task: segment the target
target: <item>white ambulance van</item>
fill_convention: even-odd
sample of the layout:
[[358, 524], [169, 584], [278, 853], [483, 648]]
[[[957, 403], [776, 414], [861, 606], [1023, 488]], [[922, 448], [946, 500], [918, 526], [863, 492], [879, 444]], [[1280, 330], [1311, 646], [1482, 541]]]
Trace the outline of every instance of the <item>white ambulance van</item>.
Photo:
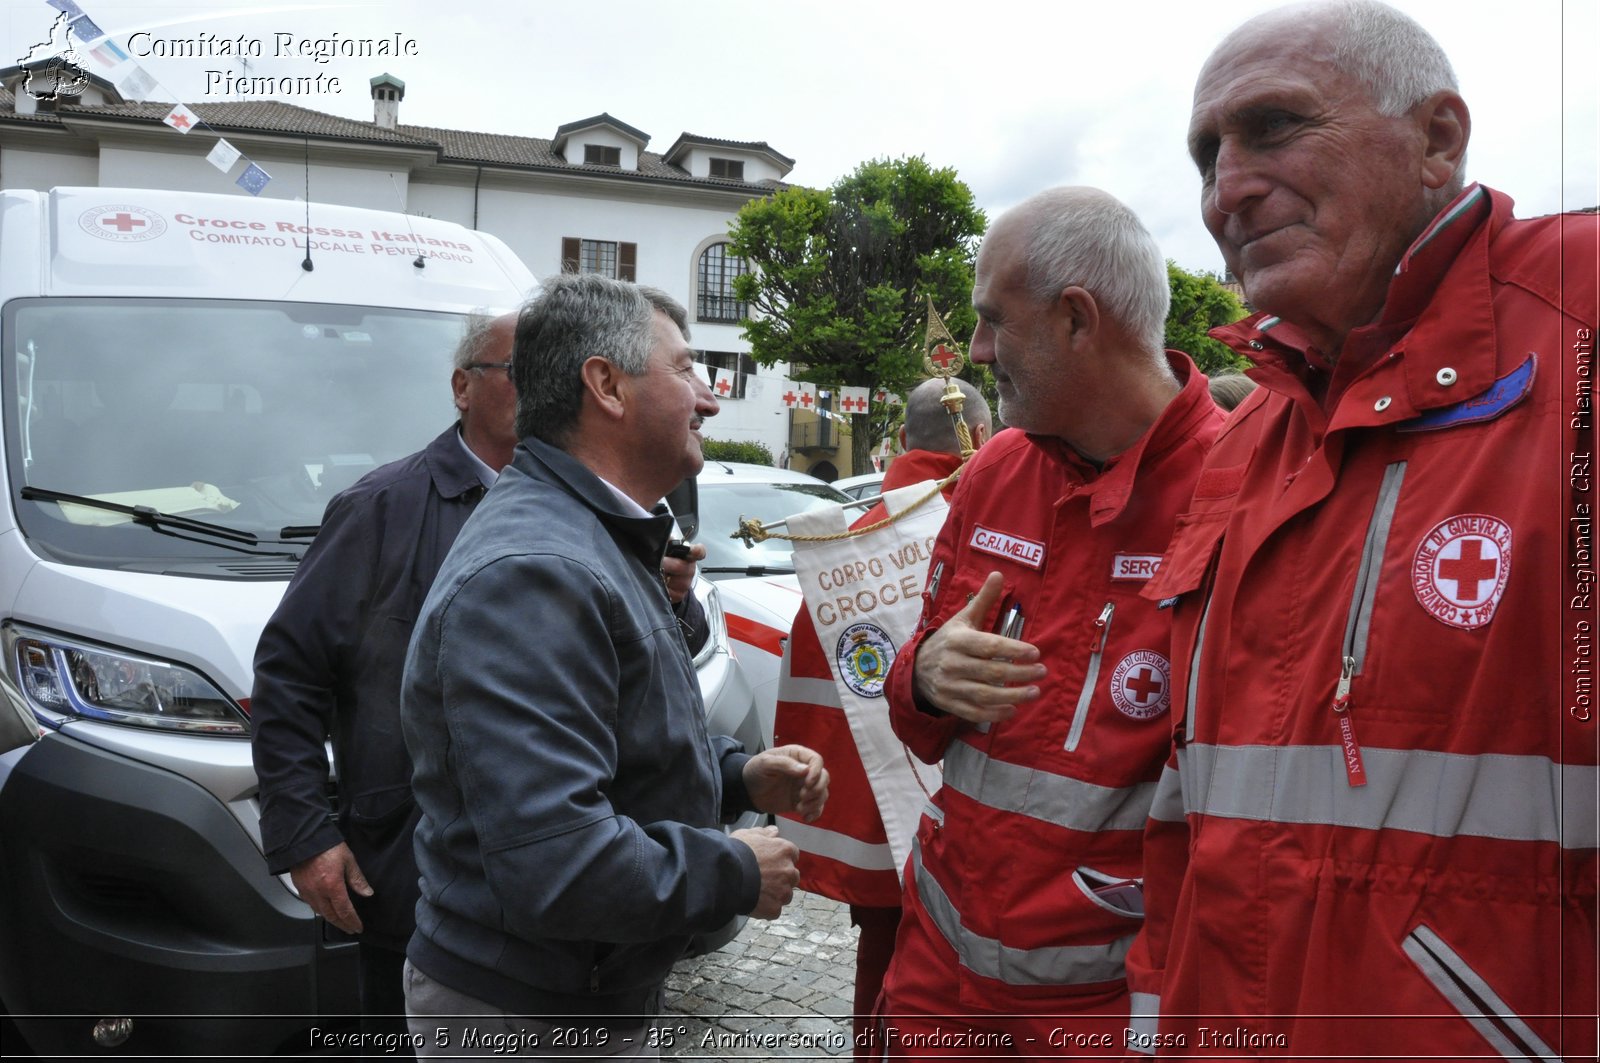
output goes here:
[[[358, 1010], [353, 946], [316, 918], [262, 858], [248, 707], [255, 645], [333, 495], [369, 470], [423, 447], [452, 417], [448, 362], [469, 311], [512, 309], [537, 283], [499, 239], [432, 219], [362, 209], [235, 196], [103, 188], [0, 192], [0, 651], [0, 1001], [39, 1054], [223, 1055], [316, 1050], [307, 1027], [325, 1032]], [[696, 662], [713, 728], [761, 745], [749, 687], [730, 655], [715, 591], [703, 589], [715, 634]]]

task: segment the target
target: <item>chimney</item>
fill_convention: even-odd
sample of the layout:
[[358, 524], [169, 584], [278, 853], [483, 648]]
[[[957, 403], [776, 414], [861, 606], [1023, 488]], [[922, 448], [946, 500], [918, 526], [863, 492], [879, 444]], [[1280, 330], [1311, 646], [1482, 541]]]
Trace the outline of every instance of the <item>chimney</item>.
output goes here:
[[385, 73], [371, 79], [369, 83], [374, 104], [374, 124], [382, 128], [393, 130], [398, 126], [398, 103], [403, 99], [405, 91], [405, 83], [391, 74]]

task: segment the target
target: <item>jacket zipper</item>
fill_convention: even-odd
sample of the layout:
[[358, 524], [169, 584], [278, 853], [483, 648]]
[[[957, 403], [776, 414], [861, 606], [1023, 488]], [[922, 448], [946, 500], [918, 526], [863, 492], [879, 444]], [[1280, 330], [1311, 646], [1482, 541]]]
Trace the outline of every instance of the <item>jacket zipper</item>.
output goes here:
[[1088, 712], [1098, 681], [1103, 651], [1107, 641], [1115, 603], [1107, 602], [1092, 625], [1095, 631], [1087, 673], [1072, 717], [1069, 734], [1064, 747], [1067, 752], [1076, 751], [1086, 724]]
[[1339, 676], [1332, 705], [1339, 726], [1348, 784], [1353, 787], [1365, 786], [1367, 778], [1351, 712], [1353, 678], [1363, 671], [1370, 633], [1371, 618], [1383, 559], [1407, 463], [1401, 460], [1387, 466], [1380, 484], [1376, 504], [1366, 532], [1341, 651]]

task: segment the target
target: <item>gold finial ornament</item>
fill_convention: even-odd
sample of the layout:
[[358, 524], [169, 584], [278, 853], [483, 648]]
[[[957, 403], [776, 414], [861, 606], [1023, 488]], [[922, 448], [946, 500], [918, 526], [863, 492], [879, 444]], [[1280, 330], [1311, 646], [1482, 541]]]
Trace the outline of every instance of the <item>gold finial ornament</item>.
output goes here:
[[964, 396], [954, 382], [954, 378], [966, 362], [964, 355], [937, 312], [930, 295], [926, 295], [927, 319], [924, 342], [924, 364], [930, 375], [942, 378], [946, 384], [940, 400], [950, 414], [959, 445], [963, 462], [975, 452], [968, 427], [963, 417]]

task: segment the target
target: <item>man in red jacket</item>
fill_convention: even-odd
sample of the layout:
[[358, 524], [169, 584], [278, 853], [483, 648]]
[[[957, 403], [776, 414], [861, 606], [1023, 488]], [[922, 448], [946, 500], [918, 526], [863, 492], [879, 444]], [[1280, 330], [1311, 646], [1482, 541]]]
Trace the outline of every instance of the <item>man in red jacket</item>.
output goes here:
[[920, 760], [944, 763], [944, 782], [921, 818], [905, 882], [905, 912], [885, 985], [884, 1030], [889, 1053], [904, 1058], [1118, 1052], [1130, 1013], [1122, 959], [1141, 919], [1142, 831], [1170, 743], [1169, 615], [1140, 597], [1224, 417], [1188, 356], [1161, 348], [1170, 293], [1164, 259], [1149, 233], [1121, 202], [1092, 188], [1062, 188], [1039, 194], [1000, 218], [984, 240], [975, 268], [973, 362], [992, 365], [1007, 425], [967, 464], [934, 549], [919, 632], [897, 654], [887, 684], [894, 730]]
[[[776, 715], [777, 744], [798, 743], [818, 751], [830, 768], [830, 801], [820, 817], [795, 834], [780, 824], [780, 832], [799, 845], [800, 888], [849, 904], [852, 924], [859, 928], [854, 999], [854, 1054], [857, 1059], [875, 1058], [872, 1015], [890, 958], [901, 913], [901, 886], [877, 803], [808, 607], [802, 605], [795, 618], [783, 664]], [[900, 442], [903, 453], [892, 462], [881, 486], [882, 494], [927, 480], [942, 481], [960, 466], [960, 448], [950, 414], [942, 404], [943, 380], [925, 380], [908, 394]], [[992, 431], [991, 411], [978, 389], [962, 380], [954, 381], [964, 396], [962, 415], [976, 449]], [[888, 514], [881, 502], [854, 523], [853, 528], [877, 523]], [[953, 482], [943, 489], [947, 499], [954, 490]]]
[[1155, 801], [1146, 845], [1148, 924], [1127, 961], [1137, 1010], [1149, 1014], [1132, 1047], [1176, 1054], [1452, 1058], [1594, 1058], [1596, 1043], [1596, 724], [1593, 717], [1592, 402], [1598, 220], [1582, 214], [1514, 221], [1509, 197], [1463, 179], [1470, 120], [1446, 56], [1421, 26], [1383, 4], [1360, 2], [1277, 9], [1242, 25], [1210, 55], [1196, 86], [1188, 146], [1202, 178], [1202, 217], [1259, 314], [1216, 333], [1255, 363], [1258, 383], [1219, 439], [1147, 597], [1172, 607], [1175, 758]]

